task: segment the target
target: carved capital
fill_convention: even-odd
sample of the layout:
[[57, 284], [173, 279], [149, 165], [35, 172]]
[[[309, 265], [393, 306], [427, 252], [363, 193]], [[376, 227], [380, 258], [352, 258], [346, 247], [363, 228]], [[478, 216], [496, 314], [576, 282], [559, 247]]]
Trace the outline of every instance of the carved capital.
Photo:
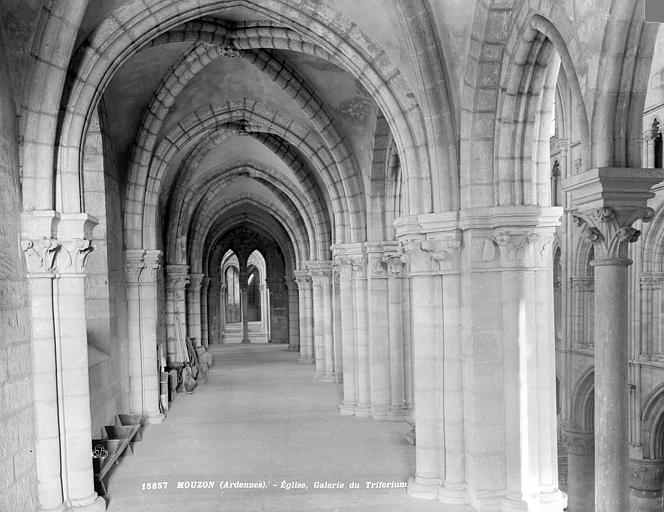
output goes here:
[[660, 277], [644, 276], [640, 276], [640, 286], [641, 290], [661, 290], [664, 279]]
[[61, 249], [56, 254], [54, 270], [60, 274], [82, 274], [85, 270], [85, 265], [87, 258], [95, 248], [89, 239], [75, 239], [60, 242]]
[[297, 284], [299, 290], [310, 289], [312, 285], [311, 282], [311, 278], [308, 272], [304, 270], [295, 270], [295, 281]]
[[550, 259], [553, 239], [553, 232], [550, 228], [518, 227], [497, 228], [483, 235], [473, 237], [470, 253], [472, 263], [476, 266], [487, 266], [520, 267], [535, 267], [546, 265]]
[[331, 273], [322, 271], [312, 271], [311, 274], [312, 285], [315, 287], [329, 287], [331, 284]]
[[143, 272], [141, 277], [144, 282], [148, 280], [153, 281], [157, 278], [159, 272], [162, 267], [162, 252], [158, 250], [149, 250], [145, 252], [144, 260], [146, 264], [146, 268], [149, 272]]
[[168, 289], [173, 291], [178, 290], [184, 290], [189, 283], [188, 265], [166, 265], [166, 286]]
[[375, 279], [380, 278], [387, 278], [387, 264], [384, 262], [382, 254], [378, 255], [376, 254], [370, 255], [368, 268], [370, 272], [370, 276]]
[[582, 230], [580, 234], [595, 246], [595, 260], [620, 259], [627, 259], [629, 243], [637, 242], [641, 232], [631, 226], [635, 221], [649, 222], [654, 218], [655, 212], [651, 207], [635, 207], [616, 209], [609, 207], [601, 207], [586, 213], [576, 212], [572, 214], [575, 222]]
[[594, 433], [586, 431], [565, 430], [563, 434], [565, 444], [566, 444], [568, 452], [575, 455], [586, 456], [591, 456], [594, 452]]
[[394, 277], [400, 276], [402, 274], [404, 262], [403, 261], [400, 254], [386, 254], [383, 258], [383, 260], [386, 264], [389, 276]]
[[201, 273], [196, 273], [192, 274], [189, 274], [189, 290], [193, 293], [200, 293], [202, 285], [203, 280], [205, 277], [205, 275]]
[[338, 270], [338, 274], [340, 279], [346, 281], [350, 279], [352, 275], [352, 265], [349, 257], [345, 255], [335, 255], [335, 266]]
[[661, 491], [664, 483], [664, 461], [660, 460], [641, 460], [631, 459], [629, 463], [630, 475], [630, 488], [645, 491]]
[[357, 279], [361, 279], [366, 277], [367, 271], [367, 259], [365, 255], [361, 254], [351, 255], [349, 258], [350, 264], [352, 269], [353, 277]]
[[588, 292], [592, 293], [594, 290], [594, 277], [587, 277], [571, 277], [571, 286], [573, 290], [580, 292]]
[[54, 263], [56, 254], [59, 248], [57, 241], [53, 239], [44, 238], [35, 240], [25, 239], [21, 241], [21, 247], [23, 251], [28, 274], [51, 274], [54, 269]]

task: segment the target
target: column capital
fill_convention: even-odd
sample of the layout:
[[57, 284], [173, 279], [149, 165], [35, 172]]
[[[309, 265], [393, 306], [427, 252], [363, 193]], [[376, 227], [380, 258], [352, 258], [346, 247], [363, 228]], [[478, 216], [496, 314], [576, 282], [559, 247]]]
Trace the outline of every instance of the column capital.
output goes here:
[[311, 282], [311, 278], [307, 270], [295, 270], [294, 272], [295, 280], [297, 283], [299, 290], [311, 289], [312, 284]]
[[397, 277], [401, 275], [403, 271], [404, 262], [400, 253], [398, 252], [394, 253], [388, 252], [383, 255], [383, 261], [386, 263], [388, 275], [391, 277]]
[[131, 249], [125, 251], [125, 276], [128, 284], [135, 284], [139, 283], [141, 274], [147, 265], [144, 260], [145, 250], [141, 249]]
[[21, 242], [21, 247], [23, 252], [28, 274], [28, 277], [40, 277], [53, 276], [56, 252], [59, 248], [57, 240], [48, 238], [38, 239], [24, 239]]
[[39, 275], [84, 275], [86, 259], [95, 248], [91, 241], [94, 228], [98, 222], [97, 218], [86, 213], [63, 214], [52, 210], [46, 211], [32, 211], [23, 213], [23, 232], [21, 244], [29, 276], [33, 277]]
[[167, 288], [174, 289], [185, 289], [189, 282], [189, 265], [179, 265], [167, 264], [165, 268], [166, 272], [166, 282]]
[[433, 214], [424, 214], [399, 218], [395, 222], [395, 229], [403, 261], [409, 264], [410, 273], [421, 273], [454, 272], [459, 271], [460, 251], [462, 243], [462, 232], [459, 226], [459, 211], [450, 211]]
[[460, 252], [462, 241], [461, 230], [455, 230], [454, 232], [446, 234], [437, 234], [435, 238], [419, 239], [410, 239], [401, 242], [402, 260], [410, 265], [410, 273], [435, 273], [445, 271], [458, 271], [460, 266]]
[[80, 276], [84, 275], [85, 269], [85, 265], [87, 258], [95, 248], [89, 239], [77, 238], [69, 240], [59, 240], [60, 249], [56, 252], [54, 270], [56, 274], [75, 276]]
[[589, 292], [594, 292], [594, 277], [586, 276], [570, 276], [571, 286], [574, 291], [575, 290]]
[[334, 256], [335, 266], [338, 270], [339, 278], [342, 280], [346, 281], [350, 279], [352, 275], [352, 266], [349, 255], [344, 254], [337, 254]]
[[199, 293], [201, 290], [202, 284], [206, 274], [198, 273], [190, 273], [189, 276], [189, 289], [194, 293]]
[[328, 260], [307, 261], [307, 265], [313, 286], [329, 286], [331, 283], [333, 261]]
[[266, 284], [269, 289], [272, 293], [277, 293], [285, 291], [287, 287], [285, 283], [285, 278], [276, 278], [276, 279], [267, 277]]
[[664, 169], [647, 169], [606, 167], [593, 169], [564, 180], [563, 189], [570, 194], [573, 216], [577, 225], [582, 228], [581, 235], [595, 245], [595, 264], [601, 264], [602, 260], [619, 264], [630, 264], [627, 259], [628, 245], [639, 238], [641, 232], [631, 226], [638, 220], [649, 222], [654, 216], [654, 210], [647, 206], [647, 201], [656, 195], [650, 189], [664, 178]]
[[568, 151], [569, 150], [570, 140], [566, 138], [558, 138], [555, 143], [555, 146], [557, 150], [561, 153], [561, 156], [565, 155]]
[[643, 290], [657, 290], [662, 289], [662, 285], [664, 284], [664, 276], [658, 276], [646, 273], [642, 273], [639, 277], [640, 283], [640, 288]]
[[150, 272], [143, 272], [141, 278], [142, 276], [143, 281], [150, 282], [154, 281], [157, 277], [157, 275], [163, 264], [163, 254], [161, 250], [145, 250], [144, 260], [147, 268]]
[[651, 143], [656, 139], [658, 138], [661, 133], [661, 132], [658, 126], [654, 123], [652, 124], [650, 128], [646, 129], [643, 133], [643, 138], [645, 142]]
[[352, 254], [348, 256], [348, 257], [352, 273], [352, 277], [355, 279], [363, 279], [367, 277], [367, 258], [366, 254]]
[[293, 291], [297, 291], [297, 284], [295, 276], [292, 275], [288, 275], [284, 277], [284, 282], [286, 287], [289, 292]]
[[569, 453], [576, 455], [589, 456], [594, 453], [594, 432], [590, 431], [577, 430], [573, 429], [565, 429], [563, 432], [563, 438], [566, 446]]
[[645, 491], [661, 491], [664, 483], [664, 460], [652, 460], [630, 459], [629, 463], [630, 477], [630, 488]]
[[510, 206], [471, 208], [462, 211], [460, 225], [464, 232], [464, 260], [470, 267], [480, 269], [513, 268], [535, 268], [549, 265], [553, 238], [556, 228], [560, 223], [562, 207]]

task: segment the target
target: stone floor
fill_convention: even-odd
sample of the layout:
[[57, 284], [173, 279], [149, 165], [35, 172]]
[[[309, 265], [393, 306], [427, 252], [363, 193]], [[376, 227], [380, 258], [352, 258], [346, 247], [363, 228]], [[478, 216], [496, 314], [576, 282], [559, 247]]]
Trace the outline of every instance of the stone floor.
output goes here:
[[[405, 482], [414, 470], [414, 448], [404, 440], [408, 425], [339, 416], [337, 409], [340, 385], [312, 381], [312, 365], [298, 365], [296, 353], [286, 351], [283, 345], [225, 345], [212, 348], [215, 364], [210, 371], [210, 384], [200, 384], [193, 395], [179, 395], [163, 424], [149, 426], [141, 442], [136, 444], [134, 456], [129, 455], [114, 469], [109, 482], [109, 512], [222, 511], [254, 512], [335, 511], [389, 512], [428, 511], [467, 512], [468, 508], [443, 506], [439, 503], [414, 499], [407, 495], [405, 489], [366, 489], [366, 482]], [[264, 489], [219, 488], [225, 482], [264, 482]], [[315, 482], [344, 483], [344, 489], [315, 489]], [[185, 488], [185, 482], [206, 482], [213, 488]], [[281, 487], [295, 482], [307, 485], [304, 489], [285, 489]], [[165, 489], [147, 489], [158, 482], [168, 482]], [[358, 482], [359, 489], [349, 489], [350, 482]]]

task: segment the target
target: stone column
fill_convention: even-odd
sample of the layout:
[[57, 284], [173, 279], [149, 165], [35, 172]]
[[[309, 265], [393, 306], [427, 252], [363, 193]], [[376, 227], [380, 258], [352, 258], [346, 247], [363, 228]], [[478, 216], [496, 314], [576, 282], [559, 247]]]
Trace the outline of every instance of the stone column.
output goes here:
[[226, 315], [227, 307], [227, 297], [228, 285], [219, 281], [219, 304], [218, 311], [219, 319], [218, 323], [219, 327], [219, 341], [221, 344], [222, 334], [224, 332], [227, 319]]
[[[391, 384], [390, 332], [387, 274], [387, 267], [383, 260], [385, 247], [390, 243], [374, 242], [366, 242], [366, 247], [368, 262], [367, 300], [368, 320], [369, 361], [371, 417], [375, 420], [387, 420], [391, 407]], [[394, 251], [398, 248], [398, 244], [395, 242], [391, 244]]]
[[207, 315], [209, 328], [208, 339], [208, 344], [219, 344], [221, 341], [221, 337], [223, 330], [223, 318], [225, 311], [223, 304], [223, 293], [221, 290], [221, 286], [219, 277], [211, 277], [209, 282], [208, 293]]
[[645, 167], [650, 168], [654, 168], [656, 156], [655, 155], [655, 141], [658, 135], [658, 131], [655, 127], [650, 129], [644, 132], [645, 154], [646, 158], [645, 163]]
[[568, 486], [567, 490], [568, 498], [568, 512], [595, 512], [595, 497], [594, 493], [595, 483], [594, 450], [594, 432], [570, 429], [564, 429], [563, 436], [567, 447], [568, 457]]
[[129, 350], [128, 354], [129, 360], [129, 412], [136, 414], [142, 414], [143, 408], [143, 377], [142, 373], [143, 361], [142, 355], [141, 322], [142, 318], [140, 290], [140, 275], [146, 266], [144, 259], [145, 249], [125, 250], [125, 267], [126, 289], [128, 319], [127, 320], [128, 328]]
[[299, 310], [298, 289], [295, 277], [293, 276], [286, 276], [285, 280], [288, 294], [288, 331], [289, 345], [287, 350], [292, 351], [299, 351], [300, 343], [299, 318]]
[[289, 321], [288, 312], [288, 304], [289, 298], [286, 286], [283, 278], [269, 280], [267, 286], [269, 293], [269, 310], [264, 313], [270, 317], [270, 343], [288, 343], [288, 325]]
[[[427, 215], [426, 232], [422, 226], [404, 226], [397, 229], [410, 279], [414, 370], [414, 387], [416, 439], [416, 475], [409, 482], [408, 491], [411, 495], [431, 499], [437, 498], [446, 503], [467, 503], [464, 460], [464, 418], [462, 374], [459, 269], [459, 251], [461, 240], [455, 215]], [[392, 260], [393, 268], [399, 269], [398, 262]]]
[[186, 308], [187, 326], [187, 330], [188, 336], [193, 339], [194, 347], [200, 347], [202, 343], [201, 320], [201, 294], [202, 284], [205, 274], [194, 273], [189, 275], [189, 285], [187, 289], [187, 304]]
[[59, 433], [58, 383], [57, 372], [58, 359], [56, 355], [53, 311], [54, 259], [59, 246], [55, 239], [59, 215], [55, 212], [34, 212], [31, 217], [24, 220], [24, 237], [21, 243], [25, 258], [31, 298], [32, 360], [35, 430], [37, 485], [40, 510], [52, 510], [58, 512], [65, 510], [60, 462], [62, 457]]
[[399, 253], [393, 253], [388, 251], [383, 258], [387, 265], [388, 311], [388, 323], [390, 390], [390, 411], [389, 418], [395, 420], [403, 420], [411, 414], [406, 400], [405, 387], [405, 352], [403, 330], [402, 289], [403, 271], [403, 262]]
[[200, 309], [201, 313], [201, 339], [203, 346], [207, 349], [209, 342], [209, 329], [208, 306], [208, 295], [210, 279], [206, 277], [202, 280], [201, 289], [201, 305]]
[[240, 283], [239, 288], [240, 293], [241, 313], [242, 328], [243, 334], [242, 343], [250, 343], [248, 323], [248, 275], [246, 269], [246, 263], [243, 267], [241, 263], [239, 278]]
[[629, 508], [628, 453], [628, 425], [629, 417], [627, 372], [628, 368], [627, 339], [628, 335], [628, 266], [632, 263], [627, 257], [629, 243], [637, 240], [640, 232], [631, 226], [636, 220], [649, 221], [654, 217], [654, 211], [646, 206], [647, 199], [655, 196], [649, 189], [664, 178], [664, 171], [651, 169], [599, 168], [570, 178], [564, 187], [571, 193], [572, 205], [576, 210], [575, 217], [584, 235], [594, 244], [596, 258], [593, 262], [595, 277], [595, 337], [595, 504], [598, 512], [623, 512]]
[[[553, 280], [551, 247], [555, 230], [563, 209], [531, 206], [507, 206], [462, 211], [459, 226], [463, 231], [463, 245], [461, 265], [461, 283], [463, 339], [462, 343], [464, 438], [466, 446], [465, 467], [469, 501], [474, 508], [492, 510], [535, 510], [562, 511], [567, 501], [558, 488], [555, 370], [555, 342], [553, 318]], [[421, 404], [416, 393], [416, 417]], [[413, 335], [417, 355], [418, 337]]]
[[661, 512], [662, 508], [662, 499], [664, 479], [664, 461], [660, 460], [651, 460], [631, 459], [629, 467], [630, 475], [630, 512]]
[[593, 345], [594, 327], [594, 277], [590, 276], [572, 276], [571, 281], [572, 307], [572, 327], [571, 331], [572, 341], [573, 348], [587, 348], [591, 349]]
[[166, 314], [168, 358], [170, 364], [181, 364], [184, 360], [184, 355], [181, 349], [175, 350], [180, 342], [184, 343], [187, 333], [186, 310], [186, 289], [189, 278], [188, 273], [189, 265], [166, 265]]
[[341, 312], [342, 308], [341, 303], [340, 280], [339, 267], [335, 261], [332, 268], [332, 341], [334, 349], [334, 368], [335, 382], [339, 383], [343, 383], [343, 364], [342, 341], [342, 327]]
[[653, 355], [663, 353], [663, 349], [660, 329], [661, 319], [661, 292], [664, 281], [664, 276], [642, 273], [640, 277], [641, 309], [641, 346], [637, 348], [639, 356], [650, 359]]
[[271, 300], [271, 292], [267, 293], [267, 288], [265, 281], [261, 281], [259, 288], [258, 286], [260, 297], [260, 319], [262, 331], [265, 332], [266, 342], [272, 342], [272, 331], [273, 327], [272, 322], [273, 318], [271, 314], [273, 307]]
[[309, 261], [308, 266], [313, 285], [314, 357], [316, 368], [315, 379], [323, 381], [335, 381], [333, 333], [332, 312], [332, 261]]
[[361, 417], [369, 417], [371, 413], [371, 393], [369, 340], [367, 283], [367, 259], [365, 254], [354, 253], [349, 255], [352, 268], [354, 315], [356, 358], [356, 364], [357, 402], [355, 408], [355, 415]]
[[354, 334], [354, 291], [352, 279], [352, 268], [350, 260], [344, 252], [343, 247], [334, 246], [334, 256], [339, 268], [340, 319], [341, 325], [340, 333], [343, 371], [343, 397], [339, 406], [341, 415], [354, 415], [357, 402], [357, 353], [356, 340]]
[[299, 292], [300, 350], [300, 356], [298, 361], [301, 363], [313, 363], [314, 342], [313, 335], [313, 315], [312, 286], [311, 279], [307, 270], [297, 270], [294, 272]]
[[142, 366], [141, 370], [142, 378], [142, 413], [149, 423], [162, 423], [164, 416], [159, 409], [160, 394], [159, 383], [160, 377], [159, 373], [158, 352], [159, 305], [159, 286], [163, 279], [161, 274], [162, 262], [162, 253], [158, 250], [146, 250], [143, 260], [145, 266], [140, 274], [141, 330], [141, 356]]
[[62, 479], [65, 503], [79, 511], [105, 511], [105, 501], [94, 492], [91, 451], [91, 426], [87, 334], [85, 312], [84, 268], [86, 259], [93, 249], [91, 245], [92, 231], [98, 221], [87, 214], [62, 214], [58, 227], [58, 249], [55, 257], [54, 316], [56, 362], [58, 369], [58, 398], [60, 431]]

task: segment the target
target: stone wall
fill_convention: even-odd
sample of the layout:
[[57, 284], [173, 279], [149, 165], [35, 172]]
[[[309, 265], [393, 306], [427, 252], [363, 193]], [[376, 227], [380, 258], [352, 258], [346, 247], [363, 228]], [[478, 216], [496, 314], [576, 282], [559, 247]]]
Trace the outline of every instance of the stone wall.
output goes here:
[[16, 118], [9, 73], [5, 64], [7, 60], [0, 39], [0, 510], [13, 512], [32, 511], [36, 509], [36, 483], [33, 402], [30, 333], [29, 289], [19, 243], [21, 202], [20, 198]]
[[128, 402], [127, 309], [124, 287], [123, 246], [121, 207], [117, 168], [109, 150], [110, 141], [103, 135], [104, 111], [100, 108], [101, 114], [93, 117], [86, 141], [84, 171], [85, 202], [87, 211], [99, 219], [94, 235], [95, 250], [88, 260], [86, 286], [86, 312], [87, 324], [92, 427], [92, 435], [100, 435], [104, 425], [114, 424], [115, 414], [125, 411]]

